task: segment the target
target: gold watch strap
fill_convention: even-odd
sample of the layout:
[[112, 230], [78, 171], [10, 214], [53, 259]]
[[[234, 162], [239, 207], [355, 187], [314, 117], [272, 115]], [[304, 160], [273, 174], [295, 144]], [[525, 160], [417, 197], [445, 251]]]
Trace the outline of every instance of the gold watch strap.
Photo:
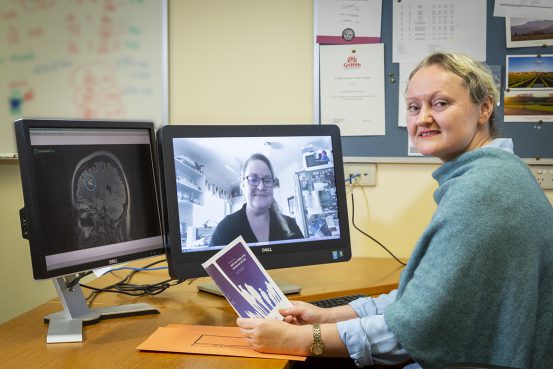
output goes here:
[[311, 347], [311, 353], [315, 356], [320, 356], [324, 353], [325, 347], [322, 340], [322, 337], [320, 324], [314, 324], [313, 327], [313, 343]]

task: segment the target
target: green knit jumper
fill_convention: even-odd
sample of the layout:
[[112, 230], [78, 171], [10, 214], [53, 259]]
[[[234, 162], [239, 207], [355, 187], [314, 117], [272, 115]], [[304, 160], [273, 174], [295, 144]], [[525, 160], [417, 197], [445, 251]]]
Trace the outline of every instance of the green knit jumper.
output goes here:
[[432, 175], [440, 185], [434, 194], [437, 210], [416, 246], [407, 266], [401, 275], [397, 300], [385, 312], [385, 321], [411, 357], [426, 369], [438, 368], [445, 363], [458, 362], [475, 362], [529, 369], [553, 369], [553, 208], [526, 165], [515, 155], [497, 148], [482, 148], [463, 154], [438, 168]]

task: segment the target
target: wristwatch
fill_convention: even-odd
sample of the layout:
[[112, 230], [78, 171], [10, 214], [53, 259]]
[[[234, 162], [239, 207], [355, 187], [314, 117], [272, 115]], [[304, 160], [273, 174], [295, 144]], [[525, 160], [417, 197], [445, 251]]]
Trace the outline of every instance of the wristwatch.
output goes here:
[[321, 331], [320, 324], [314, 324], [313, 327], [313, 343], [310, 350], [313, 355], [316, 356], [320, 356], [324, 353], [325, 347], [322, 341]]

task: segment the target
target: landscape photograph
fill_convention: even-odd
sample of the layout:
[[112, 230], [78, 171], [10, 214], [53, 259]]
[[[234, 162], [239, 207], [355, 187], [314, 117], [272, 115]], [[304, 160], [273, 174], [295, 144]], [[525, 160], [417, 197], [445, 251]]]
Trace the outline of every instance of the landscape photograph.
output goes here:
[[527, 122], [550, 121], [553, 119], [553, 91], [540, 91], [526, 92], [516, 91], [506, 91], [504, 97], [504, 121], [509, 122], [516, 122], [523, 121]]
[[506, 29], [507, 47], [523, 47], [549, 45], [553, 44], [553, 20], [539, 20], [519, 18], [505, 18], [506, 24]]
[[506, 72], [507, 78], [507, 89], [549, 89], [553, 88], [553, 55], [507, 55], [507, 61]]

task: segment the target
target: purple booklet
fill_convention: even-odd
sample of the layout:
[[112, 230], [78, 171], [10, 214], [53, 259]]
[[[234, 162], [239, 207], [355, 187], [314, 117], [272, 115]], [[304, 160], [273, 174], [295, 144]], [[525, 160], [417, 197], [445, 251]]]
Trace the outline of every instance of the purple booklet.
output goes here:
[[291, 307], [292, 305], [269, 275], [249, 248], [242, 237], [238, 237], [202, 265], [240, 317], [251, 318], [263, 318], [284, 319], [278, 311], [279, 309]]

